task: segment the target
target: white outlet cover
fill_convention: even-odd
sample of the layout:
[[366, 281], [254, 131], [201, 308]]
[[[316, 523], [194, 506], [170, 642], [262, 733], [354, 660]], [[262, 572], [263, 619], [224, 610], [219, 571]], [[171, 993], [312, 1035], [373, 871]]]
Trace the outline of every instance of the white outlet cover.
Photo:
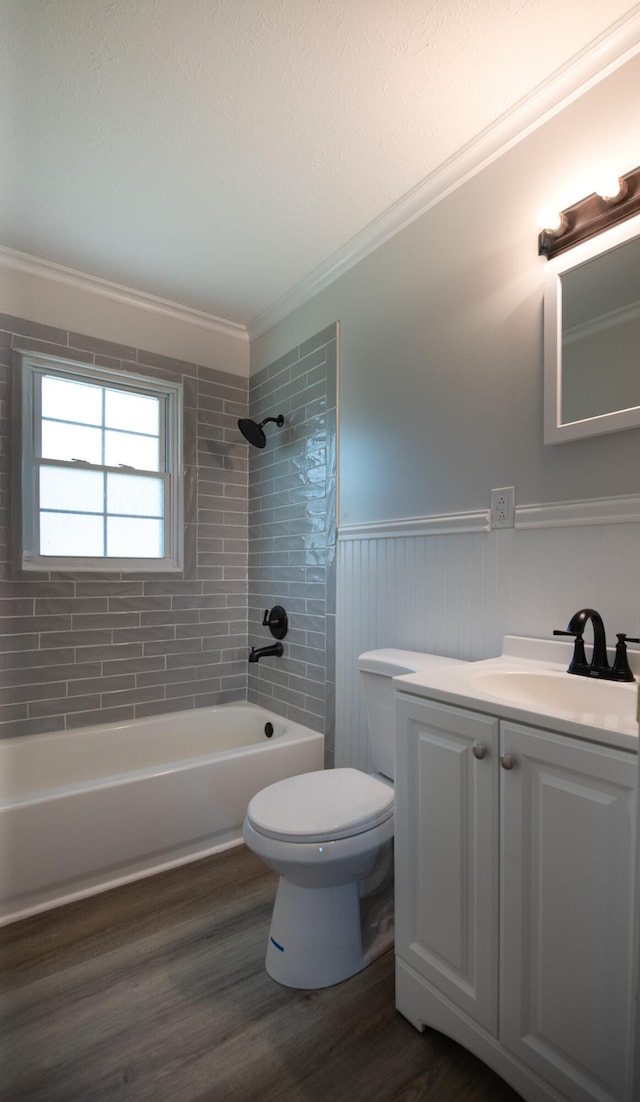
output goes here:
[[494, 529], [514, 528], [515, 514], [515, 487], [502, 487], [491, 490], [491, 528]]

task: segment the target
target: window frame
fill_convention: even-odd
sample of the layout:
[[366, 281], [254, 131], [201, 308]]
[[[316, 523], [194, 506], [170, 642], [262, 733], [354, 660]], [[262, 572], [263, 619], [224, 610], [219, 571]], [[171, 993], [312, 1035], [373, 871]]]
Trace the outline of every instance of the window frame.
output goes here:
[[[183, 525], [182, 384], [132, 373], [17, 349], [20, 385], [21, 425], [21, 543], [19, 557], [22, 570], [27, 571], [115, 573], [175, 573], [183, 570]], [[43, 460], [40, 447], [41, 434], [40, 381], [46, 375], [160, 399], [159, 471], [151, 472], [88, 463], [79, 465], [78, 469], [95, 470], [122, 475], [130, 473], [136, 477], [161, 477], [164, 484], [164, 555], [158, 558], [91, 556], [61, 556], [41, 555], [38, 550], [40, 516], [39, 501], [39, 473]], [[68, 460], [46, 459], [46, 465], [71, 468]]]

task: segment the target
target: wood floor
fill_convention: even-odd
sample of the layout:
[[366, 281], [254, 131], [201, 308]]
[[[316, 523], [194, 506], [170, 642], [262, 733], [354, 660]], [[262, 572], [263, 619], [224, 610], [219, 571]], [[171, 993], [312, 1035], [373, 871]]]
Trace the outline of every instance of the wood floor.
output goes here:
[[348, 1102], [514, 1102], [519, 1097], [472, 1055], [432, 1030], [420, 1035], [394, 1008], [393, 957], [389, 952], [357, 976], [335, 987], [309, 993], [279, 987], [264, 971], [263, 960], [276, 878], [243, 846], [208, 859], [17, 923], [0, 931], [2, 1014], [0, 1025], [0, 1097], [6, 1102]]

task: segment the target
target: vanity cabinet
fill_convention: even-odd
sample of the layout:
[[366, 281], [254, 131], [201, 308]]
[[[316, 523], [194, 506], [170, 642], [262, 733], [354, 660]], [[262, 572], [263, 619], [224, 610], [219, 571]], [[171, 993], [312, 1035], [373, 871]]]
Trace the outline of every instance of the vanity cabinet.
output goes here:
[[492, 1066], [529, 1102], [631, 1102], [631, 1052], [636, 754], [402, 693], [397, 695], [396, 844], [396, 919], [397, 1007], [417, 1028], [432, 1026], [455, 1038]]

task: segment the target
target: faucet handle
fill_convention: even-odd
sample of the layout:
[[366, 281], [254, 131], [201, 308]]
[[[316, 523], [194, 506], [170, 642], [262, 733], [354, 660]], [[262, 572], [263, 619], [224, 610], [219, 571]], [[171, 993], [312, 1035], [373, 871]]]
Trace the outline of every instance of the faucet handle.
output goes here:
[[635, 681], [634, 676], [629, 666], [626, 646], [626, 642], [640, 642], [640, 639], [628, 636], [624, 633], [616, 633], [618, 642], [616, 646], [614, 664], [612, 668], [613, 679], [621, 681]]
[[583, 635], [582, 631], [575, 631], [554, 629], [553, 634], [560, 636], [569, 636], [575, 639], [574, 651], [572, 659], [568, 668], [567, 672], [578, 672], [577, 667], [587, 667], [587, 663], [584, 645]]

